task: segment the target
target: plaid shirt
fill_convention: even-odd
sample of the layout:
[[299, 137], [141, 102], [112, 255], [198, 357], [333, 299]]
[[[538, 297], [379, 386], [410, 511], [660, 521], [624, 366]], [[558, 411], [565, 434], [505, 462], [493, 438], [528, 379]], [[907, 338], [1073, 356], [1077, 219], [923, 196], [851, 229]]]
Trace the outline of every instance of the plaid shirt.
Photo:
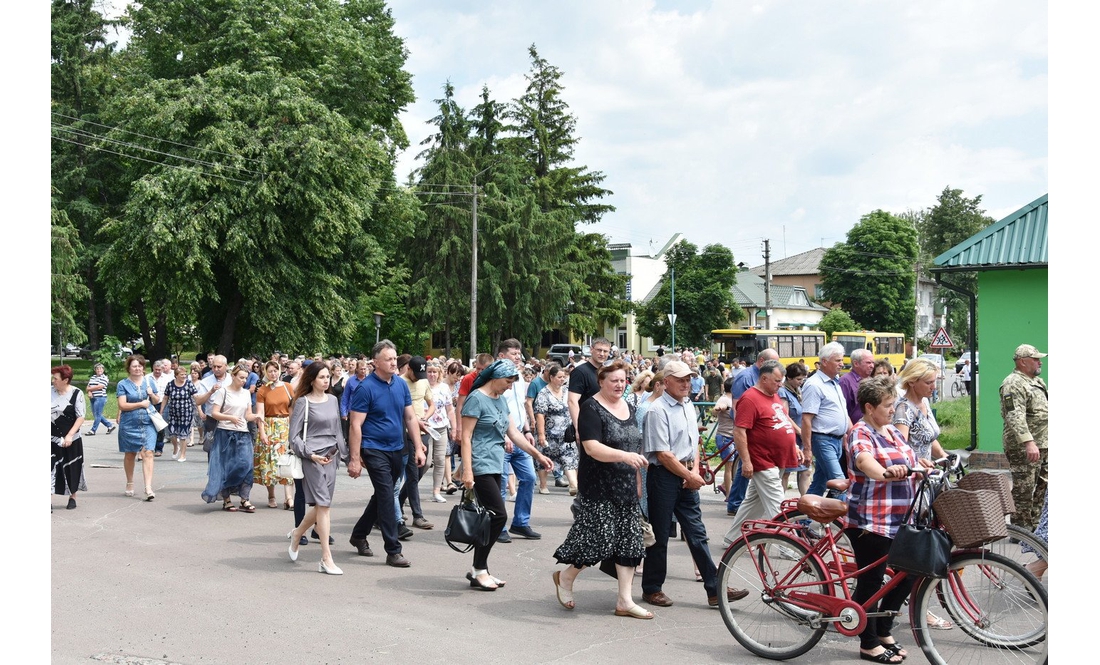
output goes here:
[[856, 467], [857, 457], [861, 454], [869, 454], [884, 468], [893, 465], [915, 466], [917, 462], [915, 452], [909, 447], [900, 431], [892, 425], [887, 425], [888, 436], [882, 435], [861, 419], [847, 437], [850, 481], [848, 521], [851, 527], [861, 528], [867, 531], [890, 538], [895, 536], [912, 501], [918, 477], [912, 477], [905, 480], [877, 481], [870, 478]]

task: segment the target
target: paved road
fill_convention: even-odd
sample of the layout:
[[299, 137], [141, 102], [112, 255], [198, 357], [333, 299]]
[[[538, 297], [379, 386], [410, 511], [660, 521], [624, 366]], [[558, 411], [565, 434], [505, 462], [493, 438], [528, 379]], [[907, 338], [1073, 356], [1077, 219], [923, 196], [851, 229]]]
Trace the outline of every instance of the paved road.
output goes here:
[[[115, 436], [85, 437], [87, 492], [80, 494], [77, 510], [65, 511], [63, 497], [52, 497], [52, 655], [54, 663], [120, 662], [125, 663], [330, 663], [371, 661], [400, 663], [597, 662], [760, 662], [732, 639], [715, 609], [707, 608], [702, 585], [695, 582], [688, 548], [678, 541], [671, 548], [666, 593], [677, 602], [672, 608], [655, 608], [655, 621], [614, 618], [615, 584], [598, 571], [585, 571], [576, 585], [577, 610], [569, 613], [556, 603], [550, 575], [556, 564], [551, 555], [570, 526], [569, 497], [563, 488], [535, 498], [532, 523], [544, 539], [497, 545], [490, 560], [494, 574], [508, 581], [507, 588], [490, 593], [471, 591], [464, 577], [471, 558], [449, 550], [441, 533], [452, 504], [423, 504], [436, 529], [417, 533], [403, 548], [413, 567], [401, 570], [385, 566], [383, 557], [359, 558], [346, 540], [372, 491], [368, 479], [339, 478], [334, 504], [335, 560], [346, 574], [335, 578], [317, 573], [318, 544], [303, 547], [298, 563], [288, 561], [285, 534], [292, 526], [291, 513], [267, 508], [263, 487], [253, 491], [256, 514], [227, 513], [199, 498], [208, 467], [201, 449], [191, 448], [186, 464], [162, 457], [156, 462], [154, 503], [142, 502], [140, 468], [136, 473], [138, 498], [123, 497], [124, 479]], [[819, 646], [795, 663], [850, 663], [857, 655], [857, 641], [829, 633]], [[708, 491], [703, 511], [716, 558], [728, 520], [720, 497]], [[382, 551], [379, 535], [370, 539], [376, 552]], [[427, 496], [430, 473], [420, 487]]]

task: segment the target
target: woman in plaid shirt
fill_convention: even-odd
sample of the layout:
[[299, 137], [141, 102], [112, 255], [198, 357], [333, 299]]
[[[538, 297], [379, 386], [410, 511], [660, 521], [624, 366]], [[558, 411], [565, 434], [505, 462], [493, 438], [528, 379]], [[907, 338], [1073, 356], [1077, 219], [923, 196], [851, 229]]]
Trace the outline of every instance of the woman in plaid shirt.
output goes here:
[[[864, 415], [848, 434], [846, 443], [851, 485], [849, 490], [848, 535], [858, 567], [863, 568], [884, 557], [887, 553], [914, 495], [916, 484], [909, 476], [908, 467], [918, 465], [917, 456], [898, 429], [891, 424], [895, 398], [894, 381], [888, 377], [863, 379], [859, 385], [857, 398]], [[860, 636], [860, 659], [880, 663], [900, 663], [908, 654], [890, 635], [894, 616], [868, 618], [867, 626]], [[884, 561], [858, 577], [852, 600], [862, 605], [882, 587], [886, 565]], [[912, 582], [908, 578], [880, 600], [877, 608], [868, 608], [868, 612], [898, 610], [911, 590]], [[921, 465], [930, 466], [930, 462], [921, 459]]]

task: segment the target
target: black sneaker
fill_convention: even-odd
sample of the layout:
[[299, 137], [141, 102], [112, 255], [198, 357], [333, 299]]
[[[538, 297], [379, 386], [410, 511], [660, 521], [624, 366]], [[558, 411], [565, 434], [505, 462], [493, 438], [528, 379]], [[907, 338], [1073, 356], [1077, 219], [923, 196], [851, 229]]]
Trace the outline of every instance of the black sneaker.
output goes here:
[[400, 524], [398, 530], [398, 538], [403, 541], [411, 538], [415, 533], [404, 524]]
[[362, 538], [351, 537], [349, 541], [357, 550], [358, 555], [362, 556], [371, 557], [374, 555], [366, 539]]
[[535, 531], [528, 526], [512, 526], [509, 530], [509, 532], [526, 539], [535, 540], [541, 539], [541, 534]]
[[507, 531], [502, 531], [497, 538], [497, 542], [502, 543], [511, 543], [512, 540]]

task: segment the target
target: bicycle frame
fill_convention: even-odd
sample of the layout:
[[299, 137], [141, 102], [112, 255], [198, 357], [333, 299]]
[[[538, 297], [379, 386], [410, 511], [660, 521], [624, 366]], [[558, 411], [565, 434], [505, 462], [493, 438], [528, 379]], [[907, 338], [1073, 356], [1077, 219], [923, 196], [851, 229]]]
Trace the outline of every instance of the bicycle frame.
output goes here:
[[[832, 532], [827, 530], [824, 536], [815, 543], [808, 543], [806, 554], [794, 563], [782, 577], [766, 555], [754, 556], [753, 560], [766, 593], [798, 608], [823, 613], [822, 617], [813, 619], [803, 617], [806, 622], [815, 627], [821, 623], [835, 623], [838, 632], [847, 636], [858, 636], [866, 626], [867, 618], [899, 614], [899, 612], [867, 612], [867, 608], [873, 606], [883, 597], [907, 578], [906, 573], [889, 571], [889, 578], [878, 591], [862, 605], [854, 602], [846, 582], [885, 562], [885, 556], [862, 568], [845, 571]], [[795, 525], [767, 520], [748, 520], [742, 526], [742, 533], [745, 540], [750, 534], [759, 533], [789, 535], [801, 528]], [[825, 579], [811, 582], [791, 582], [791, 578], [801, 572], [809, 558], [814, 558], [826, 575]], [[830, 591], [827, 595], [802, 589], [823, 585]], [[843, 597], [836, 595], [837, 586], [843, 591]], [[825, 553], [831, 554], [829, 564], [825, 560]], [[794, 535], [801, 543], [806, 541]], [[730, 545], [731, 549], [741, 539]]]

